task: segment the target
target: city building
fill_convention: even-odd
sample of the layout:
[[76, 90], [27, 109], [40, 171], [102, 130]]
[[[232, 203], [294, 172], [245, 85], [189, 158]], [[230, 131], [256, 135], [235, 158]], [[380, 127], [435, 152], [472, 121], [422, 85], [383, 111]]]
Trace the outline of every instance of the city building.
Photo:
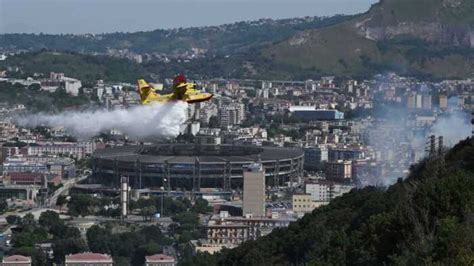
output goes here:
[[0, 198], [11, 199], [13, 199], [27, 202], [28, 203], [34, 203], [36, 200], [40, 190], [41, 189], [37, 186], [8, 185], [6, 186], [0, 186]]
[[294, 194], [292, 197], [292, 207], [294, 212], [301, 213], [307, 213], [311, 212], [318, 206], [316, 202], [313, 202], [313, 200], [311, 194]]
[[29, 172], [9, 172], [9, 173], [5, 175], [3, 180], [4, 186], [5, 184], [18, 185], [32, 185], [45, 186], [47, 182], [45, 174], [41, 173]]
[[174, 258], [170, 256], [163, 254], [155, 254], [157, 255], [146, 256], [145, 259], [145, 266], [175, 266], [176, 264], [176, 262]]
[[206, 241], [200, 243], [211, 245], [211, 249], [217, 246], [229, 248], [235, 247], [248, 240], [254, 240], [259, 237], [267, 235], [275, 228], [286, 227], [292, 222], [296, 220], [294, 217], [239, 217], [229, 216], [227, 212], [223, 211], [218, 215], [213, 215], [206, 226], [206, 232], [207, 236]]
[[20, 255], [14, 255], [10, 256], [7, 256], [3, 257], [2, 261], [2, 265], [4, 266], [8, 266], [12, 265], [17, 266], [31, 266], [32, 262], [31, 257], [24, 256]]
[[406, 104], [408, 109], [415, 109], [416, 105], [416, 94], [414, 93], [409, 93], [411, 94], [407, 95], [407, 102]]
[[61, 87], [65, 89], [67, 93], [68, 93], [74, 96], [78, 96], [79, 92], [79, 90], [82, 86], [82, 85], [81, 81], [73, 78], [66, 77], [65, 78], [64, 73], [59, 73], [51, 72], [50, 74], [50, 78], [48, 79], [41, 80], [40, 85], [41, 85], [41, 89], [46, 91], [53, 92], [57, 90], [57, 89]]
[[80, 146], [75, 143], [64, 143], [62, 144], [49, 144], [37, 146], [31, 146], [27, 147], [27, 154], [30, 156], [56, 155], [69, 156], [73, 156], [78, 159], [82, 159], [86, 154], [86, 147]]
[[80, 253], [68, 255], [65, 256], [65, 266], [113, 266], [113, 260], [111, 256], [107, 254], [94, 253], [90, 252], [83, 252], [85, 253]]
[[253, 163], [244, 171], [243, 176], [243, 215], [246, 217], [265, 217], [265, 171], [261, 163]]
[[327, 180], [342, 182], [348, 182], [352, 181], [352, 161], [339, 160], [338, 161], [330, 162], [326, 162], [324, 165], [324, 170], [326, 177]]
[[245, 118], [245, 108], [244, 104], [240, 103], [229, 103], [231, 104], [225, 106], [221, 106], [218, 111], [218, 115], [219, 125], [222, 128], [227, 128], [234, 125], [239, 125]]
[[6, 175], [11, 172], [26, 172], [47, 173], [48, 169], [46, 165], [42, 163], [38, 162], [25, 161], [24, 159], [20, 158], [8, 158], [8, 159], [4, 161], [2, 165], [3, 171], [3, 175]]
[[422, 98], [423, 100], [423, 95], [419, 94], [417, 94], [416, 97], [416, 108], [420, 109], [423, 108], [423, 103]]
[[333, 181], [323, 180], [317, 180], [315, 181], [309, 182], [305, 184], [305, 192], [310, 195], [312, 201], [320, 203], [327, 203], [333, 199], [342, 195], [348, 192], [356, 186], [338, 183]]
[[447, 95], [440, 95], [439, 98], [439, 108], [442, 110], [447, 110], [448, 106], [448, 100]]
[[323, 168], [323, 163], [327, 161], [328, 161], [328, 148], [325, 146], [321, 146], [317, 147], [308, 147], [304, 149], [304, 168], [307, 170], [315, 171], [324, 169]]
[[208, 241], [204, 239], [201, 239], [197, 240], [191, 240], [190, 243], [193, 249], [194, 253], [206, 253], [206, 252], [212, 255], [213, 254], [221, 251], [224, 247], [227, 248], [233, 248], [220, 244], [211, 244], [207, 242]]
[[344, 119], [344, 113], [336, 110], [332, 110], [318, 109], [317, 110], [315, 106], [292, 106], [288, 109], [292, 115], [292, 117], [306, 121], [325, 120], [340, 120]]
[[432, 96], [428, 94], [424, 94], [422, 99], [422, 103], [423, 109], [427, 109], [431, 110], [432, 108]]
[[[365, 151], [360, 147], [349, 147], [343, 146], [345, 147], [329, 147], [328, 152], [328, 161], [332, 161], [332, 162], [340, 160], [354, 160], [364, 158], [365, 154]], [[306, 156], [305, 159], [306, 161]]]

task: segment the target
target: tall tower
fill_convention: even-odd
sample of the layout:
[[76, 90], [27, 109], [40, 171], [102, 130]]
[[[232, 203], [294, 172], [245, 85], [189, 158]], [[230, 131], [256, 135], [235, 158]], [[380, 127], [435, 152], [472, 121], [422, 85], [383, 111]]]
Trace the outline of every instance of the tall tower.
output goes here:
[[243, 178], [243, 216], [260, 217], [265, 217], [265, 172], [261, 163], [253, 163], [246, 169], [244, 169]]
[[129, 192], [128, 177], [122, 176], [121, 179], [121, 189], [120, 193], [121, 199], [121, 217], [123, 221], [128, 215], [128, 210]]

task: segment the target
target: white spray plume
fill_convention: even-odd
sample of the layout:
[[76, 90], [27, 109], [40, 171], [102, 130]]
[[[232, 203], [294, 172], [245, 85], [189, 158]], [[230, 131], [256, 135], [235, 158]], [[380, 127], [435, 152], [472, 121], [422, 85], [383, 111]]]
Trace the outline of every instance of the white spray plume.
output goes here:
[[186, 117], [187, 103], [182, 102], [156, 103], [138, 106], [127, 109], [83, 111], [69, 111], [58, 114], [47, 114], [41, 113], [18, 118], [17, 123], [22, 126], [29, 127], [43, 126], [58, 127], [64, 127], [71, 135], [82, 138], [91, 137], [108, 130], [115, 129], [135, 139], [142, 139], [150, 137], [167, 137], [179, 135], [180, 127], [185, 121]]

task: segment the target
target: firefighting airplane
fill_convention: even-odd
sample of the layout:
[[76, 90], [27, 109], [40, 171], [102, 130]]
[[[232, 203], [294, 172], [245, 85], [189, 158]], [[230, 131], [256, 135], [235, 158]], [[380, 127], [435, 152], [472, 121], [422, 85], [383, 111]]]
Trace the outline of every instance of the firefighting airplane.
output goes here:
[[152, 102], [184, 101], [188, 103], [195, 103], [202, 102], [210, 100], [213, 96], [213, 94], [202, 92], [196, 89], [195, 88], [196, 84], [192, 83], [188, 83], [184, 75], [179, 74], [174, 78], [173, 87], [173, 92], [166, 94], [158, 94], [155, 88], [142, 79], [137, 81], [139, 94], [141, 99], [141, 104], [148, 104]]

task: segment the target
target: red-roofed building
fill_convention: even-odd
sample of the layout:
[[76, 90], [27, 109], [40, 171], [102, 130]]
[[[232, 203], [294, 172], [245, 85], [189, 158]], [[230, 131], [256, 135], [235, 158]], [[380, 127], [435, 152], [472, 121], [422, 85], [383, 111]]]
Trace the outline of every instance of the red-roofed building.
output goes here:
[[46, 180], [45, 181], [45, 176], [43, 173], [33, 172], [11, 172], [6, 175], [4, 182], [6, 183], [18, 185], [36, 185], [43, 186]]
[[31, 266], [31, 261], [32, 263], [31, 257], [28, 257], [20, 255], [11, 255], [13, 256], [3, 257], [2, 261], [2, 265], [6, 265], [25, 266]]
[[65, 265], [68, 266], [88, 266], [92, 265], [97, 266], [112, 266], [113, 264], [113, 260], [111, 256], [107, 254], [94, 253], [90, 252], [85, 252], [83, 253], [79, 253], [75, 254], [67, 255], [65, 259]]
[[155, 255], [147, 256], [145, 257], [146, 261], [145, 265], [148, 266], [175, 266], [176, 264], [175, 260], [173, 257], [162, 254], [157, 254]]

